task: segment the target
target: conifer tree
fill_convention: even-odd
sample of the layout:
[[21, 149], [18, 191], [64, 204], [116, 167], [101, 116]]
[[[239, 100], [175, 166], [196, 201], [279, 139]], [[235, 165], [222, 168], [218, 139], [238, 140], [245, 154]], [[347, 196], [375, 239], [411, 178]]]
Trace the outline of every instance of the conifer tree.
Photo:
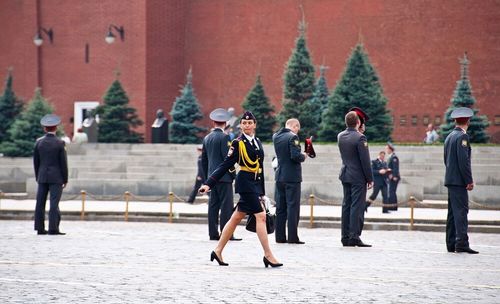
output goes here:
[[99, 115], [99, 125], [98, 142], [107, 143], [138, 143], [143, 142], [143, 135], [132, 130], [134, 128], [143, 124], [142, 120], [138, 116], [135, 108], [129, 107], [129, 99], [119, 80], [117, 78], [106, 91], [104, 98], [104, 103], [100, 105], [93, 111], [93, 115]]
[[245, 99], [242, 106], [245, 111], [251, 111], [256, 118], [257, 122], [256, 134], [260, 140], [265, 141], [272, 141], [273, 129], [276, 123], [276, 119], [273, 115], [274, 109], [265, 93], [264, 87], [261, 81], [261, 76], [258, 74], [255, 84], [251, 90], [250, 90]]
[[467, 107], [472, 109], [474, 113], [474, 117], [471, 117], [470, 124], [467, 130], [467, 132], [470, 138], [470, 142], [477, 143], [486, 143], [489, 139], [486, 129], [489, 125], [489, 123], [486, 116], [477, 116], [478, 110], [473, 107], [476, 101], [472, 94], [472, 90], [469, 78], [468, 67], [470, 62], [467, 57], [467, 53], [465, 53], [463, 58], [460, 60], [461, 66], [461, 75], [460, 80], [457, 81], [457, 85], [451, 99], [451, 105], [445, 113], [445, 122], [441, 125], [440, 132], [441, 137], [439, 138], [443, 141], [455, 127], [454, 119], [451, 118], [451, 112], [458, 107]]
[[196, 126], [195, 122], [203, 118], [199, 103], [194, 93], [194, 90], [192, 84], [192, 69], [190, 68], [187, 77], [187, 81], [185, 85], [181, 90], [181, 94], [178, 98], [177, 96], [170, 113], [172, 120], [170, 124], [170, 141], [174, 143], [200, 143], [202, 138], [200, 132], [204, 131], [207, 129]]
[[366, 126], [365, 134], [370, 141], [376, 141], [383, 142], [389, 140], [392, 130], [392, 119], [386, 107], [387, 101], [377, 75], [361, 43], [359, 43], [354, 49], [350, 57], [347, 62], [347, 66], [333, 92], [328, 99], [328, 106], [322, 117], [322, 124], [320, 134], [320, 139], [324, 141], [336, 141], [338, 133], [345, 129], [344, 117], [350, 108], [356, 106], [362, 108], [370, 118]]
[[328, 99], [329, 93], [327, 85], [325, 76], [325, 72], [327, 68], [323, 64], [320, 68], [320, 76], [317, 81], [315, 86], [315, 90], [313, 94], [313, 97], [311, 101], [312, 107], [312, 112], [314, 115], [314, 120], [316, 123], [317, 127], [312, 130], [313, 132], [309, 135], [317, 136], [319, 132], [319, 128], [321, 124], [322, 114], [327, 108]]
[[6, 156], [19, 157], [29, 157], [33, 155], [35, 140], [44, 135], [44, 130], [40, 123], [42, 117], [53, 112], [53, 108], [41, 94], [41, 89], [37, 88], [32, 99], [29, 103], [26, 109], [22, 112], [9, 129], [8, 132], [10, 140], [7, 142], [2, 143], [0, 151]]
[[3, 95], [0, 96], [0, 143], [9, 140], [7, 132], [14, 122], [16, 118], [21, 112], [23, 108], [23, 103], [20, 99], [16, 97], [12, 87], [13, 78], [10, 68], [6, 80]]
[[305, 31], [306, 25], [304, 21], [299, 22], [299, 35], [296, 41], [295, 49], [293, 50], [286, 67], [284, 75], [284, 88], [282, 105], [283, 105], [281, 112], [278, 115], [278, 121], [281, 127], [284, 125], [287, 119], [294, 118], [300, 119], [301, 127], [301, 131], [299, 135], [302, 139], [310, 135], [312, 130], [318, 127], [317, 123], [314, 119], [313, 108], [311, 101], [313, 95], [315, 78], [314, 73], [314, 69], [306, 43]]

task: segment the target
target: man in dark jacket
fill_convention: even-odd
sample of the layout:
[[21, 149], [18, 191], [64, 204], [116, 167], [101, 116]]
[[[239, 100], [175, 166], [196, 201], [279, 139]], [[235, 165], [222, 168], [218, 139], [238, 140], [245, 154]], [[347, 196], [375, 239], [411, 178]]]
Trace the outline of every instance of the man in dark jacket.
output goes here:
[[[66, 150], [64, 142], [56, 136], [57, 127], [61, 121], [59, 117], [52, 114], [48, 114], [43, 117], [40, 122], [43, 127], [46, 134], [36, 141], [34, 152], [34, 167], [35, 175], [38, 186], [36, 199], [35, 218], [34, 228], [39, 235], [47, 234], [54, 235], [65, 235], [59, 229], [61, 217], [59, 207], [59, 202], [62, 195], [62, 190], [68, 182], [68, 171]], [[50, 191], [49, 229], [45, 230], [44, 220], [45, 216], [45, 208], [47, 197]]]
[[[385, 152], [381, 151], [378, 158], [372, 161], [372, 171], [374, 178], [374, 184], [373, 191], [369, 198], [368, 204], [374, 203], [372, 202], [377, 198], [379, 191], [381, 191], [383, 204], [388, 204], [387, 183], [387, 176], [389, 172], [387, 164], [385, 161]], [[383, 206], [381, 211], [384, 213], [389, 213], [388, 208], [389, 207]]]
[[[278, 164], [275, 175], [276, 187], [275, 200], [276, 198], [276, 232], [275, 237], [277, 243], [284, 243], [303, 244], [306, 242], [300, 241], [297, 231], [300, 216], [300, 204], [302, 175], [301, 164], [307, 158], [307, 154], [301, 152], [299, 137], [297, 135], [300, 129], [300, 122], [296, 119], [289, 119], [283, 128], [273, 135], [273, 142]], [[288, 240], [286, 236], [285, 227], [288, 221]]]
[[396, 212], [398, 208], [397, 188], [400, 180], [399, 159], [395, 152], [395, 148], [392, 143], [388, 143], [386, 147], [386, 153], [390, 155], [388, 161], [388, 167], [390, 171], [388, 175], [388, 204], [393, 205], [387, 209]]
[[[213, 172], [224, 160], [228, 152], [231, 142], [229, 136], [223, 132], [227, 122], [231, 117], [225, 109], [217, 108], [210, 113], [210, 118], [213, 122], [213, 130], [203, 139], [202, 162], [203, 172], [209, 177]], [[227, 172], [216, 184], [211, 190], [209, 194], [208, 211], [208, 216], [209, 236], [210, 240], [219, 240], [220, 236], [218, 227], [219, 219], [219, 210], [220, 212], [220, 232], [229, 220], [232, 214], [234, 205], [233, 196], [233, 187], [234, 173]], [[231, 240], [242, 240], [232, 237]]]
[[451, 118], [455, 119], [456, 128], [446, 137], [444, 148], [444, 162], [446, 167], [445, 178], [445, 185], [448, 189], [448, 212], [446, 230], [446, 243], [448, 252], [466, 252], [472, 254], [477, 254], [478, 252], [470, 248], [467, 234], [468, 226], [468, 221], [467, 217], [468, 211], [468, 195], [467, 191], [471, 191], [474, 185], [471, 168], [471, 148], [468, 134], [466, 132], [469, 125], [470, 119], [473, 115], [473, 111], [470, 108], [462, 107], [454, 110], [451, 114]]
[[[372, 247], [362, 242], [360, 238], [364, 220], [364, 213], [366, 201], [366, 193], [373, 185], [373, 179], [368, 144], [365, 136], [357, 130], [361, 124], [358, 114], [354, 111], [349, 111], [345, 117], [346, 129], [338, 134], [338, 144], [342, 160], [342, 165], [339, 178], [342, 182], [344, 195], [342, 206], [342, 231], [341, 239], [343, 246]], [[365, 113], [364, 121], [369, 120]]]

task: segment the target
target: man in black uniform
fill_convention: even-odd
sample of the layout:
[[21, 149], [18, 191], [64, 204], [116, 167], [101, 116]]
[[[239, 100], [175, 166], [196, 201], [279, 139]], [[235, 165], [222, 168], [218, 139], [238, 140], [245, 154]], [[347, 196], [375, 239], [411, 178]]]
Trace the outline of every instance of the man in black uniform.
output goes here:
[[[380, 190], [382, 193], [383, 205], [388, 204], [387, 185], [387, 175], [389, 171], [387, 164], [385, 161], [385, 152], [381, 151], [378, 158], [372, 161], [372, 171], [374, 178], [374, 184], [373, 191], [368, 200], [366, 205], [370, 205], [377, 197]], [[389, 213], [387, 206], [382, 206], [382, 213]]]
[[397, 187], [400, 180], [399, 163], [399, 159], [395, 152], [395, 148], [392, 143], [388, 143], [386, 147], [386, 153], [390, 155], [388, 162], [388, 167], [390, 170], [388, 177], [388, 203], [392, 205], [388, 210], [397, 211], [398, 209]]
[[[62, 194], [62, 190], [66, 185], [68, 181], [68, 171], [66, 150], [64, 142], [56, 136], [56, 130], [61, 121], [59, 117], [52, 114], [48, 114], [43, 117], [40, 122], [47, 134], [36, 140], [34, 152], [34, 167], [35, 175], [38, 186], [36, 199], [35, 218], [34, 228], [40, 236], [44, 234], [57, 235], [65, 235], [59, 229], [59, 225], [61, 218], [59, 207], [59, 202]], [[49, 229], [47, 232], [44, 224], [46, 199], [50, 191]]]
[[[208, 176], [212, 174], [215, 169], [223, 162], [228, 152], [231, 143], [228, 135], [223, 132], [227, 121], [231, 118], [229, 114], [225, 109], [217, 108], [210, 113], [210, 118], [213, 122], [213, 130], [203, 139], [202, 156], [202, 164], [203, 170]], [[209, 194], [208, 211], [208, 216], [209, 236], [210, 240], [219, 240], [220, 236], [218, 227], [219, 219], [219, 210], [220, 212], [220, 232], [224, 227], [231, 217], [233, 209], [233, 187], [234, 173], [228, 172], [220, 179], [219, 179]], [[242, 240], [233, 237], [230, 240]]]
[[[373, 186], [373, 179], [368, 144], [365, 136], [358, 131], [360, 124], [360, 120], [358, 114], [354, 111], [349, 111], [345, 117], [345, 121], [347, 129], [338, 134], [338, 144], [342, 160], [342, 165], [339, 178], [342, 182], [344, 195], [342, 206], [342, 234], [341, 239], [343, 246], [372, 247], [362, 242], [360, 238], [362, 231], [367, 190]], [[365, 113], [365, 121], [368, 119]]]
[[[284, 243], [303, 244], [306, 242], [300, 241], [298, 236], [297, 229], [300, 217], [300, 204], [302, 175], [301, 164], [306, 159], [307, 154], [301, 152], [299, 137], [297, 135], [300, 129], [300, 122], [296, 119], [289, 119], [283, 128], [273, 135], [273, 142], [275, 151], [278, 161], [278, 166], [275, 173], [276, 189], [276, 233], [275, 237], [277, 243]], [[285, 229], [288, 220], [288, 242], [286, 236]]]
[[451, 114], [451, 118], [455, 119], [456, 128], [446, 137], [444, 148], [444, 162], [446, 167], [445, 180], [445, 185], [448, 189], [448, 212], [446, 230], [446, 243], [448, 252], [466, 252], [472, 254], [477, 254], [478, 252], [470, 248], [467, 234], [468, 224], [467, 213], [468, 215], [468, 195], [467, 191], [471, 191], [474, 186], [471, 169], [471, 150], [469, 138], [466, 132], [469, 124], [470, 119], [473, 115], [473, 111], [470, 108], [462, 107], [454, 110]]

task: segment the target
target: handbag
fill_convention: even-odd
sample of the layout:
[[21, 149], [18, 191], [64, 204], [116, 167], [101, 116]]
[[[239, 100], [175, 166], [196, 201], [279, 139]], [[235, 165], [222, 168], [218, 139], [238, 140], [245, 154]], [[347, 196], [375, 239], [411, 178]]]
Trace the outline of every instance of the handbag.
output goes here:
[[[268, 234], [270, 234], [274, 233], [275, 229], [275, 222], [276, 216], [275, 214], [271, 214], [267, 206], [261, 201], [262, 206], [263, 206], [266, 213], [266, 229]], [[247, 219], [246, 226], [246, 230], [256, 233], [256, 219], [254, 215], [250, 214]]]

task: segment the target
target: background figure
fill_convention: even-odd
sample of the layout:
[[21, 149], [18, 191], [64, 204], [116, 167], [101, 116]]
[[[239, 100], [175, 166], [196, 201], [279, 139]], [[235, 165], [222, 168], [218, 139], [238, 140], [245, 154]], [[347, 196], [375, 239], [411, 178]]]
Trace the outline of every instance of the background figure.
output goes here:
[[[216, 184], [212, 186], [209, 194], [208, 211], [208, 216], [209, 236], [210, 240], [219, 240], [220, 236], [218, 227], [219, 221], [219, 211], [220, 213], [220, 230], [221, 232], [232, 215], [234, 202], [233, 195], [233, 186], [234, 174], [228, 171], [220, 178]], [[214, 129], [203, 139], [202, 164], [203, 172], [210, 176], [214, 171], [224, 160], [228, 152], [231, 142], [229, 136], [223, 132], [226, 124], [230, 117], [227, 111], [221, 108], [217, 108], [210, 113], [210, 118], [213, 122]], [[231, 240], [242, 240], [232, 237]]]
[[[373, 185], [373, 179], [368, 145], [366, 137], [357, 130], [361, 124], [358, 114], [354, 111], [349, 111], [345, 117], [346, 129], [337, 135], [338, 145], [342, 160], [342, 165], [339, 178], [342, 183], [344, 195], [342, 206], [341, 243], [345, 246], [371, 247], [371, 245], [366, 244], [361, 241], [360, 237], [363, 227], [367, 188], [370, 189]], [[364, 121], [368, 121], [368, 116], [364, 115]]]
[[[273, 141], [275, 152], [277, 156], [278, 164], [275, 175], [276, 187], [275, 186], [276, 214], [276, 233], [275, 235], [277, 243], [282, 243], [305, 244], [299, 238], [297, 233], [300, 216], [300, 204], [301, 192], [302, 172], [301, 163], [305, 161], [307, 154], [301, 152], [299, 137], [297, 135], [300, 129], [300, 122], [296, 119], [289, 119], [283, 128], [273, 135]], [[286, 224], [288, 224], [288, 240], [285, 231]]]
[[73, 143], [80, 144], [89, 142], [88, 141], [88, 137], [86, 133], [84, 133], [82, 128], [78, 128], [77, 132], [73, 137]]
[[392, 143], [388, 143], [386, 147], [386, 153], [390, 155], [388, 161], [388, 167], [391, 171], [389, 172], [388, 179], [388, 202], [394, 206], [388, 208], [388, 210], [394, 211], [398, 211], [398, 206], [397, 189], [400, 179], [399, 163], [399, 159], [395, 152], [395, 148]]
[[[46, 134], [36, 141], [34, 152], [34, 168], [36, 180], [38, 184], [36, 199], [35, 216], [34, 228], [39, 235], [47, 234], [56, 235], [60, 235], [65, 234], [59, 231], [59, 226], [61, 218], [59, 207], [59, 202], [62, 194], [62, 190], [66, 185], [68, 181], [68, 171], [66, 150], [64, 141], [56, 137], [56, 130], [61, 121], [58, 116], [51, 114], [47, 114], [42, 118], [40, 122], [43, 127]], [[45, 208], [47, 197], [50, 191], [49, 229], [50, 230], [46, 231], [44, 222], [45, 216]]]
[[426, 135], [424, 139], [424, 143], [428, 144], [432, 144], [439, 140], [439, 135], [434, 128], [435, 127], [431, 124], [429, 124], [426, 131]]
[[[387, 176], [390, 170], [389, 170], [386, 162], [385, 161], [385, 152], [381, 150], [377, 159], [372, 160], [372, 171], [374, 179], [374, 185], [372, 193], [369, 198], [367, 203], [371, 204], [377, 197], [380, 190], [382, 193], [383, 204], [388, 204], [388, 193], [387, 180]], [[382, 213], [389, 213], [389, 208], [383, 205], [382, 209]]]
[[202, 184], [205, 179], [206, 181], [206, 175], [203, 170], [202, 161], [202, 153], [203, 149], [202, 146], [198, 146], [197, 149], [199, 156], [198, 154], [197, 165], [197, 174], [194, 186], [187, 201], [189, 203], [194, 203], [196, 196], [198, 193], [198, 191]]
[[446, 230], [446, 243], [448, 252], [466, 252], [472, 254], [477, 254], [478, 252], [470, 248], [467, 231], [468, 229], [468, 221], [467, 216], [469, 208], [468, 203], [468, 191], [472, 190], [474, 186], [471, 167], [471, 148], [468, 134], [466, 132], [469, 125], [470, 119], [473, 115], [473, 111], [469, 108], [462, 107], [454, 110], [451, 114], [451, 118], [455, 119], [456, 128], [446, 137], [444, 148], [444, 161], [446, 169], [445, 176], [445, 185], [448, 190], [448, 212]]

